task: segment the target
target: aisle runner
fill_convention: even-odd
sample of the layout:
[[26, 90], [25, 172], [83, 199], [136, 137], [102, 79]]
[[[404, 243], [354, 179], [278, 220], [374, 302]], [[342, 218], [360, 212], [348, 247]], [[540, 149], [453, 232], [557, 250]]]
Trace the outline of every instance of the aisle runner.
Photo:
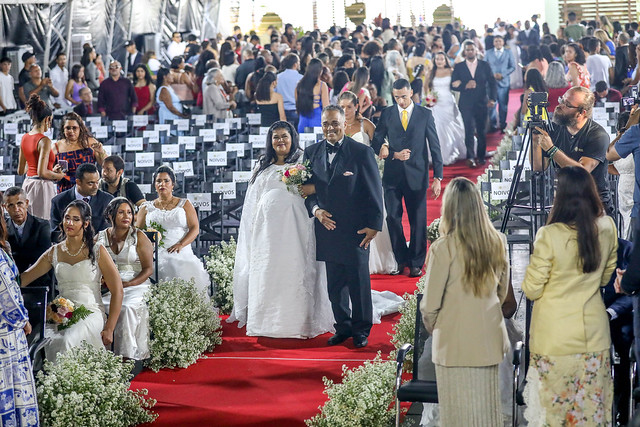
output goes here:
[[[155, 409], [160, 416], [153, 426], [304, 426], [304, 420], [316, 414], [326, 399], [322, 376], [340, 381], [343, 364], [354, 368], [380, 351], [387, 356], [392, 349], [389, 335], [400, 314], [384, 316], [381, 324], [372, 328], [368, 346], [363, 349], [355, 349], [350, 339], [343, 345], [331, 347], [326, 346], [329, 333], [311, 340], [278, 339], [247, 337], [244, 329], [223, 321], [223, 344], [216, 349], [215, 353], [186, 369], [164, 370], [156, 374], [147, 370], [135, 378], [131, 388], [148, 388], [150, 397], [159, 400]], [[387, 276], [373, 275], [372, 288], [379, 291], [390, 290], [400, 295], [414, 291], [417, 279], [404, 276]], [[473, 180], [484, 172], [484, 168], [472, 169], [466, 168], [463, 161], [444, 168], [444, 185], [456, 176], [465, 176]], [[440, 215], [441, 197], [435, 201], [429, 196], [427, 213], [429, 222]], [[494, 150], [503, 135], [498, 133], [487, 136], [488, 150]], [[519, 93], [512, 94], [510, 100], [510, 118], [519, 105]], [[405, 217], [403, 222], [408, 230], [408, 224]]]

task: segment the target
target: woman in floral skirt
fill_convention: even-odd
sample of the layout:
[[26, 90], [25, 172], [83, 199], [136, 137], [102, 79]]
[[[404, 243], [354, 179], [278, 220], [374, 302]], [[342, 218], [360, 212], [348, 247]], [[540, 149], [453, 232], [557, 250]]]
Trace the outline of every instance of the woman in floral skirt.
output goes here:
[[530, 331], [530, 361], [525, 392], [526, 409], [525, 414], [530, 426], [591, 425], [610, 425], [613, 394], [613, 385], [610, 373], [610, 335], [608, 318], [599, 288], [607, 284], [616, 266], [617, 254], [617, 233], [613, 219], [606, 215], [591, 175], [581, 167], [566, 167], [559, 170], [556, 195], [548, 224], [538, 231], [522, 288], [528, 298], [534, 302]]

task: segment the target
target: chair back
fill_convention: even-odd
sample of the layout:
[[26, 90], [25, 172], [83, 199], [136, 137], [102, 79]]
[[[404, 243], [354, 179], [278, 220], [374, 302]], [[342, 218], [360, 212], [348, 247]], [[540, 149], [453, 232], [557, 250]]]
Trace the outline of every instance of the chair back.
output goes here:
[[25, 308], [28, 310], [29, 320], [32, 326], [32, 333], [26, 337], [29, 345], [35, 340], [42, 338], [44, 338], [46, 319], [46, 309], [47, 308], [49, 287], [31, 286], [21, 288]]
[[150, 282], [154, 284], [158, 282], [158, 243], [157, 233], [152, 231], [144, 231], [145, 234], [149, 239], [152, 243], [154, 247], [153, 253], [154, 271], [154, 276], [150, 278]]
[[431, 354], [425, 354], [425, 346], [430, 335], [426, 329], [422, 320], [422, 315], [420, 309], [421, 302], [423, 298], [423, 294], [418, 294], [417, 299], [416, 316], [414, 332], [413, 363], [413, 380], [435, 380], [435, 368], [432, 363]]

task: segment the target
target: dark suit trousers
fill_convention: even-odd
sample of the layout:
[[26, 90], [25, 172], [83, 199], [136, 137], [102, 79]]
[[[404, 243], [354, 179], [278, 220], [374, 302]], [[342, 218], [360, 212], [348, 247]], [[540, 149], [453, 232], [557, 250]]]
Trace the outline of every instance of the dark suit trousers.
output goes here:
[[[384, 187], [384, 199], [387, 212], [387, 222], [394, 255], [398, 264], [405, 264], [410, 267], [422, 268], [425, 261], [427, 244], [426, 235], [426, 224], [427, 220], [426, 209], [426, 197], [427, 188], [416, 191], [410, 190], [408, 183], [404, 182], [396, 187]], [[402, 222], [403, 210], [402, 201], [403, 197], [407, 209], [407, 213], [410, 225], [410, 244], [407, 248]]]
[[[465, 127], [465, 142], [467, 153], [467, 159], [473, 159], [474, 157], [479, 159], [484, 160], [486, 152], [486, 125], [488, 114], [488, 109], [486, 105], [478, 104], [472, 104], [470, 105], [460, 105], [460, 109]], [[474, 131], [477, 136], [477, 153], [474, 149]]]
[[[349, 336], [368, 336], [372, 325], [372, 304], [370, 279], [368, 263], [361, 263], [357, 265], [347, 265], [330, 262], [326, 262], [328, 293], [336, 323], [334, 324], [337, 334]], [[352, 308], [348, 307], [350, 300]]]

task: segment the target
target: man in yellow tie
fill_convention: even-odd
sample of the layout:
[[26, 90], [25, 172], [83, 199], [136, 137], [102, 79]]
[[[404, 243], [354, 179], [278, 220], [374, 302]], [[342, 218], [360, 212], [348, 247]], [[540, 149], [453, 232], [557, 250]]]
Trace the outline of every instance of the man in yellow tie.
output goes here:
[[[384, 199], [387, 212], [387, 223], [394, 253], [398, 266], [397, 274], [402, 273], [405, 267], [410, 267], [409, 276], [414, 277], [420, 276], [426, 255], [426, 200], [429, 183], [429, 158], [427, 148], [430, 150], [433, 167], [432, 193], [435, 199], [440, 195], [443, 172], [442, 157], [434, 120], [431, 111], [412, 102], [413, 91], [407, 79], [399, 79], [394, 82], [392, 92], [396, 105], [388, 107], [382, 111], [374, 136], [371, 143], [374, 150], [385, 162], [383, 177]], [[410, 224], [410, 243], [408, 248], [402, 225], [403, 198]]]

